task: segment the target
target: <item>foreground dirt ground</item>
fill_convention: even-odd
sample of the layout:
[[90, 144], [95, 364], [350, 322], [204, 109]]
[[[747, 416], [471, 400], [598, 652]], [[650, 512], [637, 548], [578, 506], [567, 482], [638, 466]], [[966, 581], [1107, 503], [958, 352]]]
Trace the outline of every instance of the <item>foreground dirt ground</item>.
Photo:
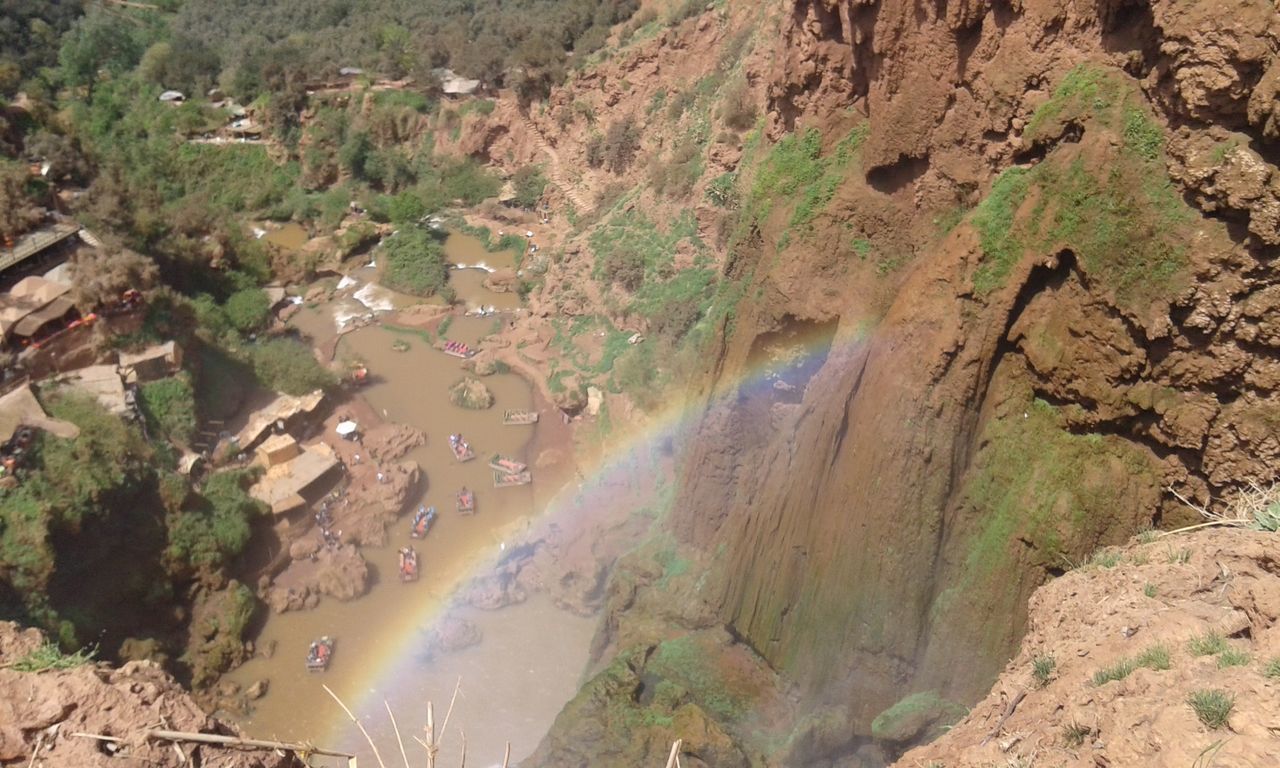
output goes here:
[[[897, 766], [1170, 766], [1263, 766], [1280, 764], [1280, 581], [1280, 542], [1274, 533], [1233, 530], [1203, 530], [1196, 533], [1144, 538], [1126, 548], [1104, 551], [1086, 565], [1040, 588], [1031, 600], [1029, 630], [1017, 656], [1009, 663], [987, 697], [941, 739], [906, 753]], [[1203, 723], [1189, 701], [1201, 691], [1221, 691], [1233, 704], [1224, 724], [1214, 729]], [[1036, 659], [1044, 671], [1047, 658], [1054, 660], [1044, 685], [1035, 675]], [[1158, 649], [1167, 651], [1167, 670]]]

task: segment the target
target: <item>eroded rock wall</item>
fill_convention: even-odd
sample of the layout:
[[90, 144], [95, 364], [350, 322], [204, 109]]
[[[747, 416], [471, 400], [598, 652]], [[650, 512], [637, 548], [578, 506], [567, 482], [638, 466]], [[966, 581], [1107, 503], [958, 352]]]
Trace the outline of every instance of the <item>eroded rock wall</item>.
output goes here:
[[[791, 7], [770, 88], [770, 132], [831, 125], [851, 108], [868, 120], [859, 168], [845, 180], [808, 240], [780, 245], [785, 221], [774, 216], [760, 227], [745, 259], [764, 300], [740, 310], [675, 509], [676, 536], [704, 551], [724, 551], [713, 567], [714, 604], [730, 630], [800, 686], [805, 695], [848, 712], [864, 733], [875, 714], [914, 690], [933, 689], [963, 701], [983, 693], [1023, 632], [1026, 598], [1049, 575], [1148, 524], [1173, 524], [1188, 514], [1161, 489], [1171, 486], [1202, 502], [1275, 475], [1276, 354], [1268, 329], [1275, 317], [1275, 76], [1280, 27], [1270, 3], [921, 3], [799, 1]], [[741, 391], [753, 340], [788, 316], [814, 319], [841, 318], [835, 347], [798, 407], [769, 422]], [[998, 173], [1041, 166], [1041, 183], [1009, 205], [1007, 228], [1041, 233], [1019, 239], [998, 283], [991, 284], [991, 233], [971, 216], [944, 236], [935, 221], [941, 211], [986, 200]], [[1059, 201], [1079, 173], [1090, 190], [1135, 206], [1120, 223], [1137, 227], [1107, 253], [1097, 232], [1115, 217], [1088, 215], [1086, 231], [1065, 236], [1062, 218], [1091, 199]], [[885, 280], [830, 268], [832, 251], [851, 257], [846, 222], [873, 243], [884, 239], [907, 251], [909, 264]], [[1063, 82], [1069, 72], [1103, 72], [1125, 105], [1112, 121], [1099, 103], [1078, 103]], [[1154, 256], [1143, 246], [1184, 225], [1185, 240]], [[1135, 146], [1142, 119], [1155, 122], [1160, 144]], [[1169, 220], [1142, 212], [1164, 184]], [[826, 293], [812, 289], [815, 278], [834, 283]]]

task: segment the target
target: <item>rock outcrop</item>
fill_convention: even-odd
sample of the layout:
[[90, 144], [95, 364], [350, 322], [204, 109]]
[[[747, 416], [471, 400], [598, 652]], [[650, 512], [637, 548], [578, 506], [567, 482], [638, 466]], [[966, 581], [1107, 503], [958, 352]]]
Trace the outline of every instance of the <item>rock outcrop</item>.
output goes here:
[[[895, 765], [904, 767], [937, 764], [952, 768], [1039, 763], [1066, 766], [1188, 766], [1207, 761], [1222, 765], [1272, 765], [1280, 761], [1280, 747], [1273, 732], [1280, 717], [1280, 557], [1275, 534], [1222, 529], [1165, 537], [1115, 550], [1037, 590], [1031, 599], [1027, 635], [990, 692], [966, 717], [935, 742], [908, 752]], [[1196, 709], [1206, 714], [1203, 692], [1219, 692], [1230, 705], [1222, 723], [1204, 723]]]
[[[116, 669], [92, 661], [60, 670], [56, 665], [38, 672], [15, 669], [35, 653], [50, 661], [57, 653], [39, 653], [46, 640], [35, 630], [19, 630], [14, 623], [0, 622], [0, 764], [93, 767], [138, 763], [155, 766], [222, 765], [231, 768], [301, 768], [305, 763], [294, 754], [263, 750], [248, 751], [182, 743], [180, 751], [167, 741], [147, 741], [144, 733], [154, 728], [209, 734], [236, 735], [235, 729], [211, 719], [169, 675], [151, 661], [132, 661]], [[105, 737], [103, 741], [74, 734], [93, 734]]]

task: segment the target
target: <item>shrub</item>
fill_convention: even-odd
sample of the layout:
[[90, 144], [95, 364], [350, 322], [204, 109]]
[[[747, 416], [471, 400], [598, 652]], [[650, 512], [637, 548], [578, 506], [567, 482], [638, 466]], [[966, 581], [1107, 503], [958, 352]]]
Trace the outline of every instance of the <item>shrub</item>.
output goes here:
[[1274, 657], [1267, 662], [1263, 670], [1264, 676], [1271, 678], [1280, 678], [1280, 657]]
[[726, 126], [738, 131], [748, 130], [754, 126], [757, 115], [756, 105], [752, 99], [748, 85], [744, 77], [739, 77], [726, 90], [721, 108], [721, 117]]
[[187, 377], [179, 376], [145, 383], [139, 387], [139, 406], [150, 427], [173, 440], [182, 443], [188, 443], [194, 434], [196, 425], [195, 403], [193, 390]]
[[315, 390], [331, 388], [337, 383], [334, 375], [317, 361], [310, 348], [301, 342], [291, 338], [278, 338], [253, 346], [250, 354], [251, 364], [258, 380], [264, 387], [291, 395], [303, 395]]
[[617, 174], [624, 172], [632, 163], [639, 148], [640, 140], [640, 133], [633, 117], [628, 117], [611, 124], [603, 139], [603, 163], [610, 172]]
[[1216, 631], [1211, 630], [1201, 635], [1197, 636], [1188, 641], [1188, 650], [1194, 656], [1203, 656], [1216, 654], [1226, 651], [1229, 647], [1221, 634]]
[[1032, 673], [1034, 678], [1039, 686], [1043, 687], [1048, 684], [1054, 673], [1056, 666], [1056, 660], [1050, 655], [1035, 657], [1032, 662]]
[[1153, 584], [1148, 583], [1144, 585], [1143, 592], [1146, 597], [1151, 598], [1156, 597], [1157, 593], [1157, 587]]
[[1220, 690], [1201, 690], [1194, 691], [1187, 701], [1200, 721], [1207, 727], [1211, 729], [1217, 729], [1225, 725], [1234, 706], [1234, 697]]
[[515, 192], [514, 203], [523, 208], [533, 208], [541, 198], [547, 184], [547, 180], [542, 173], [541, 169], [536, 166], [524, 166], [513, 177]]
[[19, 659], [5, 666], [20, 672], [38, 672], [48, 670], [61, 670], [75, 668], [91, 661], [97, 653], [95, 648], [84, 648], [70, 654], [64, 654], [56, 643], [46, 642]]
[[1132, 659], [1123, 659], [1112, 666], [1099, 670], [1093, 676], [1092, 681], [1095, 686], [1102, 686], [1109, 682], [1122, 680], [1129, 676], [1135, 669], [1135, 665]]
[[1170, 652], [1167, 646], [1160, 644], [1156, 644], [1147, 648], [1137, 657], [1136, 662], [1138, 666], [1150, 669], [1156, 671], [1163, 671], [1171, 668], [1171, 663]]
[[1068, 747], [1075, 748], [1080, 747], [1093, 731], [1089, 726], [1083, 725], [1073, 720], [1072, 722], [1063, 728], [1063, 741]]
[[446, 284], [448, 275], [442, 244], [426, 231], [416, 228], [402, 229], [396, 236], [384, 241], [380, 249], [385, 265], [383, 280], [387, 286], [396, 290], [418, 296], [429, 296], [439, 293]]
[[257, 331], [264, 325], [270, 310], [270, 302], [265, 292], [258, 288], [247, 288], [236, 292], [229, 297], [223, 307], [228, 321], [238, 330], [243, 333], [251, 333]]
[[1244, 666], [1248, 664], [1250, 660], [1250, 656], [1246, 653], [1237, 649], [1231, 648], [1227, 648], [1220, 653], [1217, 658], [1217, 665], [1219, 669], [1223, 669], [1235, 666]]
[[643, 255], [637, 251], [620, 248], [607, 254], [601, 262], [601, 275], [608, 283], [618, 285], [628, 292], [633, 292], [637, 290], [643, 285], [645, 273], [645, 265]]
[[268, 511], [266, 506], [247, 494], [245, 487], [251, 476], [247, 471], [233, 470], [212, 475], [206, 482], [193, 508], [170, 515], [167, 521], [169, 542], [165, 555], [173, 560], [197, 568], [216, 568], [241, 552], [250, 539], [250, 520]]

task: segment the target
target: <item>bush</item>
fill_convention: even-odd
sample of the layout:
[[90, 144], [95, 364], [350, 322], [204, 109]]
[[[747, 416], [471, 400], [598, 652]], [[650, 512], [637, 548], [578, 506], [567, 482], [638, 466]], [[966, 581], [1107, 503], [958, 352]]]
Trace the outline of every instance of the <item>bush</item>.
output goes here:
[[635, 292], [643, 285], [645, 274], [645, 265], [643, 255], [637, 251], [621, 248], [607, 254], [601, 263], [601, 275], [608, 283], [618, 285], [628, 292]]
[[1220, 653], [1217, 658], [1217, 664], [1218, 668], [1223, 669], [1235, 666], [1244, 666], [1248, 664], [1250, 660], [1250, 656], [1246, 653], [1233, 648], [1228, 648]]
[[190, 441], [195, 432], [196, 424], [194, 393], [187, 378], [179, 376], [146, 383], [139, 388], [139, 406], [150, 428], [166, 436], [171, 440], [184, 444]]
[[1033, 676], [1037, 684], [1041, 687], [1046, 686], [1053, 675], [1056, 667], [1056, 661], [1051, 655], [1035, 657], [1032, 662], [1032, 670]]
[[515, 193], [514, 203], [523, 208], [533, 208], [541, 198], [546, 186], [547, 182], [540, 169], [535, 166], [526, 166], [517, 171], [513, 178]]
[[1226, 651], [1229, 647], [1221, 634], [1212, 630], [1188, 640], [1188, 650], [1194, 656], [1214, 655]]
[[381, 257], [386, 262], [382, 281], [389, 287], [402, 292], [423, 297], [438, 294], [447, 285], [448, 273], [442, 244], [426, 231], [416, 228], [402, 229], [396, 236], [386, 239], [380, 248]]
[[61, 670], [75, 668], [91, 661], [96, 654], [96, 649], [85, 648], [70, 654], [64, 654], [56, 643], [46, 642], [21, 658], [5, 666], [19, 672], [38, 672], [48, 670]]
[[1202, 690], [1195, 691], [1189, 698], [1188, 702], [1200, 721], [1207, 727], [1211, 729], [1218, 729], [1225, 725], [1234, 706], [1234, 697], [1220, 690]]
[[602, 156], [603, 164], [611, 173], [620, 174], [630, 167], [639, 148], [640, 140], [640, 133], [633, 118], [628, 117], [611, 124], [603, 139]]
[[247, 334], [255, 332], [263, 327], [270, 311], [270, 301], [265, 292], [258, 288], [248, 288], [235, 292], [228, 298], [223, 307], [227, 319], [239, 332]]
[[1147, 648], [1137, 657], [1136, 662], [1138, 666], [1157, 671], [1164, 671], [1171, 668], [1171, 656], [1168, 647], [1162, 644], [1156, 644]]
[[265, 388], [295, 396], [306, 394], [317, 389], [329, 389], [337, 384], [335, 376], [318, 362], [310, 348], [301, 342], [290, 338], [278, 338], [252, 346], [250, 354], [251, 365], [258, 380]]
[[168, 520], [169, 542], [166, 554], [169, 558], [194, 568], [216, 568], [241, 552], [250, 539], [250, 520], [267, 512], [266, 506], [248, 495], [245, 488], [251, 477], [250, 473], [238, 470], [216, 473], [207, 480], [194, 508], [171, 515]]
[[1134, 661], [1129, 659], [1124, 659], [1111, 666], [1097, 671], [1093, 676], [1092, 681], [1095, 686], [1102, 686], [1109, 682], [1123, 680], [1131, 674], [1136, 667]]
[[744, 77], [740, 77], [731, 84], [725, 93], [721, 109], [721, 118], [726, 126], [737, 131], [748, 130], [754, 126], [757, 115], [756, 105], [752, 99], [748, 85]]

